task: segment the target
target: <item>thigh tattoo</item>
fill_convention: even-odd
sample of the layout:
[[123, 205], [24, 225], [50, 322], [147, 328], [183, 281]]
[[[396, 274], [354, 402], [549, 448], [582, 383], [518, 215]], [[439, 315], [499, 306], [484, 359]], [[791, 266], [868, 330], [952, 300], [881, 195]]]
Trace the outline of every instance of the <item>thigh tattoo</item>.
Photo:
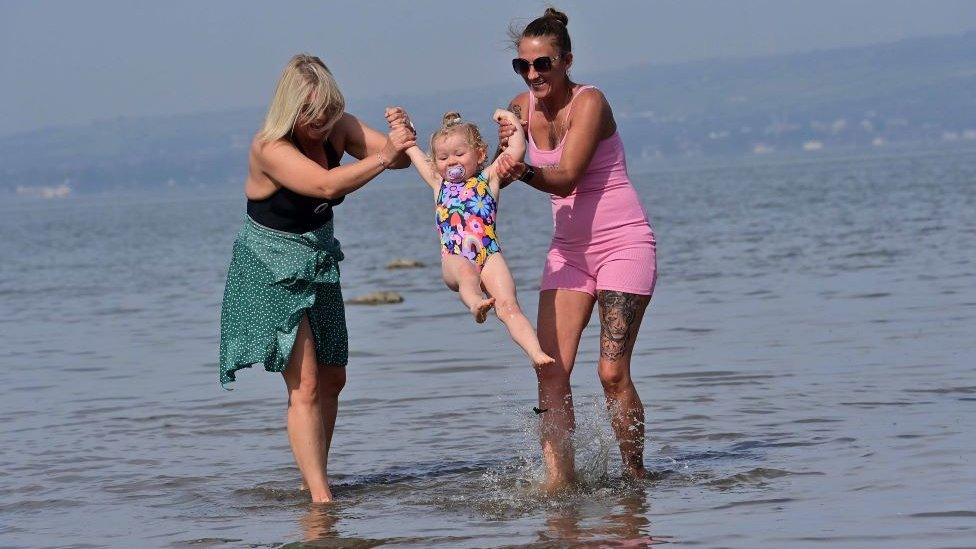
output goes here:
[[629, 352], [632, 344], [632, 333], [636, 324], [637, 315], [643, 304], [644, 296], [616, 291], [603, 290], [598, 292], [597, 298], [600, 306], [601, 330], [601, 357], [615, 361]]

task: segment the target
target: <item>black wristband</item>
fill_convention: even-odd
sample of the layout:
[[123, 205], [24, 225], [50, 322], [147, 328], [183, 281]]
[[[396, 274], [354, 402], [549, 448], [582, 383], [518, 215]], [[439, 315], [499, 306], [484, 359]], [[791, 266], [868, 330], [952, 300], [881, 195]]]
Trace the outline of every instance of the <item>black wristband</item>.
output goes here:
[[526, 169], [523, 174], [517, 179], [523, 182], [528, 183], [535, 177], [536, 173], [535, 168], [527, 163], [526, 165]]

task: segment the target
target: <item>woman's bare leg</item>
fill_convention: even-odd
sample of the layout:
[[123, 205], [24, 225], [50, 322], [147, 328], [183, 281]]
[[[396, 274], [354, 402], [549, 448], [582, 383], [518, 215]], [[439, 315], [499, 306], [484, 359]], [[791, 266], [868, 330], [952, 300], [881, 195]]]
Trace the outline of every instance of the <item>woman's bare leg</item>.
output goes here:
[[326, 470], [327, 444], [321, 399], [319, 368], [317, 363], [314, 344], [307, 318], [303, 316], [300, 322], [296, 339], [288, 365], [283, 373], [288, 392], [287, 422], [289, 441], [297, 464], [302, 474], [304, 485], [308, 487], [313, 502], [327, 502], [332, 500], [332, 494], [328, 484]]
[[[331, 365], [323, 365], [318, 370], [319, 403], [323, 421], [323, 425], [325, 436], [325, 471], [328, 472], [328, 455], [330, 451], [332, 438], [338, 411], [338, 397], [346, 382], [346, 367]], [[310, 488], [303, 477], [301, 488], [306, 491]]]
[[513, 340], [520, 346], [536, 367], [551, 366], [556, 361], [542, 350], [535, 330], [520, 308], [517, 299], [515, 284], [505, 261], [499, 252], [489, 258], [484, 267], [481, 274], [481, 283], [486, 292], [495, 299], [494, 305], [497, 316], [506, 326]]
[[325, 437], [325, 471], [328, 472], [328, 455], [330, 450], [339, 404], [338, 397], [346, 382], [346, 367], [331, 365], [322, 365], [318, 371], [318, 379], [319, 401]]
[[574, 481], [574, 455], [571, 437], [575, 427], [575, 422], [570, 384], [570, 375], [573, 369], [581, 335], [589, 320], [595, 300], [590, 294], [568, 290], [545, 290], [540, 292], [537, 327], [541, 348], [556, 360], [552, 366], [536, 368], [539, 385], [539, 408], [542, 412], [541, 440], [544, 459], [548, 473], [547, 490], [557, 490], [567, 486]]
[[467, 258], [457, 255], [442, 256], [442, 274], [445, 284], [454, 291], [458, 292], [462, 301], [471, 312], [477, 323], [483, 323], [494, 302], [494, 298], [486, 298], [482, 290], [479, 272], [475, 266]]
[[643, 459], [645, 439], [644, 408], [632, 381], [630, 368], [633, 349], [644, 313], [650, 300], [649, 296], [600, 289], [597, 293], [601, 323], [601, 347], [598, 371], [604, 390], [613, 428], [619, 444], [625, 475], [643, 479], [646, 475]]
[[[328, 455], [331, 447], [331, 443], [338, 411], [338, 397], [346, 382], [346, 371], [344, 367], [332, 365], [323, 365], [318, 371], [319, 404], [322, 416], [325, 439], [325, 470], [327, 476], [328, 468]], [[310, 490], [308, 485], [303, 477], [301, 485], [301, 490]]]

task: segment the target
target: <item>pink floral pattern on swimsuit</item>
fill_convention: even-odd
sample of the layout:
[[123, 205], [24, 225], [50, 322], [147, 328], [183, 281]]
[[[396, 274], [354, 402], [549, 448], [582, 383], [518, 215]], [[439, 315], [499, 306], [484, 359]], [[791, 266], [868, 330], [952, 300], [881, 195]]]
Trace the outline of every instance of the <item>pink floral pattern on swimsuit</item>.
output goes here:
[[435, 223], [440, 236], [442, 255], [459, 255], [465, 257], [481, 269], [489, 256], [500, 251], [495, 232], [495, 221], [497, 204], [491, 192], [484, 172], [458, 183], [442, 181], [435, 204]]

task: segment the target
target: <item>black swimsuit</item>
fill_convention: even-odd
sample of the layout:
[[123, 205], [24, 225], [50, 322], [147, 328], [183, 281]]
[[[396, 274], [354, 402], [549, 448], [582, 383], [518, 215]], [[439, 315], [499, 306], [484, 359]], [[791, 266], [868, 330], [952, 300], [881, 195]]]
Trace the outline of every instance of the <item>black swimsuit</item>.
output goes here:
[[[262, 200], [247, 199], [247, 213], [255, 222], [266, 227], [285, 232], [300, 234], [315, 230], [333, 219], [333, 207], [341, 203], [345, 197], [330, 200], [302, 195], [282, 186], [269, 197]], [[328, 168], [333, 168], [339, 165], [341, 154], [336, 151], [327, 139], [324, 144]], [[305, 154], [296, 140], [290, 140], [300, 151]]]

